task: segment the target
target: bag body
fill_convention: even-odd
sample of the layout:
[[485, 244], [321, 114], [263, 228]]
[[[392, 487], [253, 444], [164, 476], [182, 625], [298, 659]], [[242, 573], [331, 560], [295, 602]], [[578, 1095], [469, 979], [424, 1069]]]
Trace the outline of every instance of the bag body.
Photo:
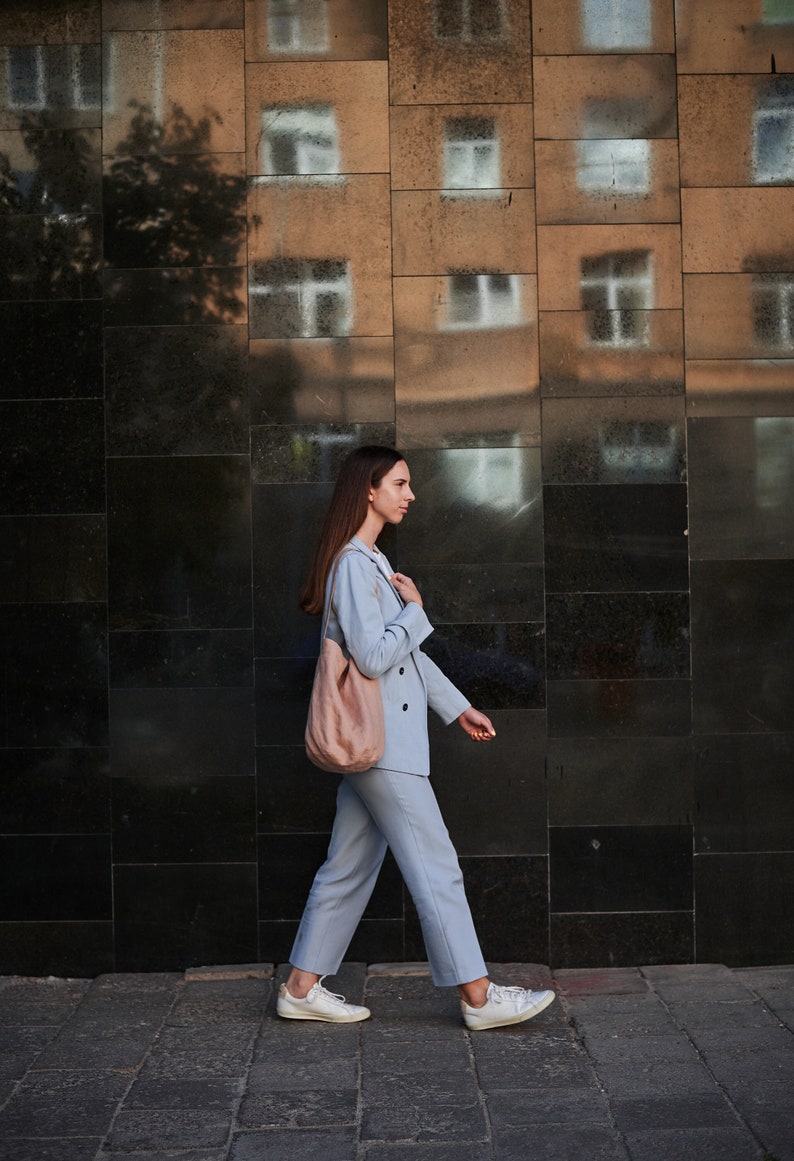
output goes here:
[[340, 556], [334, 566], [334, 574], [322, 631], [320, 653], [316, 667], [305, 734], [306, 753], [312, 763], [325, 771], [337, 773], [358, 772], [369, 769], [382, 757], [385, 747], [385, 730], [382, 698], [378, 679], [365, 677], [358, 669], [353, 659], [346, 657], [340, 645], [326, 634]]

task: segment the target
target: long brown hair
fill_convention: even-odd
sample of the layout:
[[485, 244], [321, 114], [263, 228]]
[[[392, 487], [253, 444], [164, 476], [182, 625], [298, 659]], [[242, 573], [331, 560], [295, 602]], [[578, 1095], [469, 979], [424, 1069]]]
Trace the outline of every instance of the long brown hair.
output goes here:
[[343, 463], [324, 520], [306, 581], [300, 593], [299, 607], [309, 614], [320, 614], [323, 610], [327, 578], [335, 556], [364, 523], [368, 508], [368, 495], [370, 488], [378, 486], [386, 474], [405, 457], [393, 448], [367, 444], [351, 452]]

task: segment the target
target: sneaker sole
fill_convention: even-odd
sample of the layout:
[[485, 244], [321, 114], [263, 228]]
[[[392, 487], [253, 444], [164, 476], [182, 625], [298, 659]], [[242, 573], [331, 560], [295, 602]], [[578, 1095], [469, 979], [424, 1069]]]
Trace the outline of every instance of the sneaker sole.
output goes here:
[[345, 1024], [348, 1023], [360, 1022], [369, 1018], [372, 1014], [368, 1011], [361, 1015], [344, 1015], [338, 1016], [306, 1014], [280, 1011], [277, 1008], [277, 1015], [282, 1018], [297, 1020]]
[[556, 993], [552, 993], [530, 1009], [508, 1018], [486, 1022], [469, 1024], [464, 1015], [464, 1022], [467, 1028], [472, 1031], [485, 1030], [497, 1027], [514, 1025], [525, 1022], [534, 1017], [547, 1008], [556, 998]]

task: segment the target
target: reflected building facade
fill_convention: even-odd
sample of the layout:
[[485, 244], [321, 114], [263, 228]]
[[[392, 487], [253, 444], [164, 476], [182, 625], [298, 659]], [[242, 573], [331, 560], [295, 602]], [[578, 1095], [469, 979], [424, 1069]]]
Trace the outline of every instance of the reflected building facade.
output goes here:
[[[694, 961], [745, 964], [792, 961], [794, 922], [776, 901], [794, 888], [794, 197], [794, 10], [789, 0], [186, 0], [57, 0], [40, 8], [10, 0], [0, 9], [0, 356], [3, 697], [0, 940], [0, 973], [79, 975], [285, 959], [334, 814], [335, 781], [308, 764], [301, 744], [319, 627], [296, 610], [296, 597], [341, 459], [362, 441], [404, 447], [419, 500], [404, 527], [386, 534], [390, 559], [417, 578], [436, 630], [425, 647], [497, 726], [498, 742], [479, 751], [433, 721], [434, 784], [459, 854], [487, 959], [582, 967]], [[375, 961], [423, 958], [418, 920], [389, 859], [349, 955]]]

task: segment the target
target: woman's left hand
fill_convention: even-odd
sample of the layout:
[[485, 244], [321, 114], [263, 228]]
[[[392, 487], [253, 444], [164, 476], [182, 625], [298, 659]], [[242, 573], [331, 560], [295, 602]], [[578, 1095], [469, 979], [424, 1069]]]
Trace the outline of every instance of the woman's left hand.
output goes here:
[[489, 741], [496, 736], [496, 732], [489, 718], [484, 714], [470, 706], [458, 718], [459, 723], [473, 741], [479, 742]]

